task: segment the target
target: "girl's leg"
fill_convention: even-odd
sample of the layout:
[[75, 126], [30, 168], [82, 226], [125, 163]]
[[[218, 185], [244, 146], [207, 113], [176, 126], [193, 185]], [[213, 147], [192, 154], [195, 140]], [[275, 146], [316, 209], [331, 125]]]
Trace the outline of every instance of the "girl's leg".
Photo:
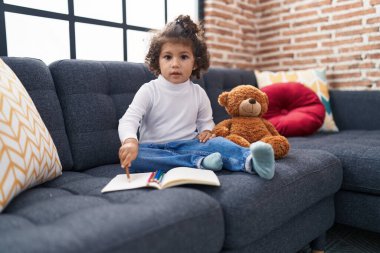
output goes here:
[[[154, 171], [158, 169], [164, 170], [165, 172], [175, 167], [185, 167], [202, 168], [201, 164], [203, 159], [206, 159], [205, 156], [196, 154], [188, 153], [178, 153], [173, 150], [167, 149], [167, 144], [140, 144], [138, 156], [135, 161], [132, 162], [131, 172], [145, 172]], [[210, 158], [214, 158], [211, 155]]]
[[220, 153], [219, 152], [216, 152], [209, 155], [205, 156], [201, 163], [201, 168], [215, 171], [218, 171], [222, 169], [223, 165], [222, 157]]
[[258, 173], [260, 177], [267, 179], [272, 179], [274, 175], [275, 169], [275, 158], [274, 151], [271, 145], [267, 143], [261, 141], [257, 141], [257, 142], [251, 144], [249, 148], [251, 152], [252, 158], [253, 169]]
[[211, 139], [204, 143], [202, 143], [197, 139], [186, 141], [179, 141], [168, 143], [166, 147], [168, 150], [172, 150], [180, 154], [192, 154], [196, 155], [205, 156], [209, 155], [213, 153], [220, 153], [222, 157], [223, 164], [223, 168], [233, 171], [247, 171], [246, 168], [251, 169], [252, 165], [250, 161], [251, 153], [249, 148], [245, 148], [238, 145], [224, 138], [220, 137], [215, 138]]
[[270, 179], [274, 176], [274, 155], [272, 147], [268, 144], [261, 142], [252, 143], [249, 149], [236, 144], [231, 141], [221, 137], [217, 137], [212, 139], [211, 139], [204, 143], [199, 142], [198, 138], [190, 141], [181, 141], [168, 143], [167, 149], [174, 150], [179, 153], [189, 153], [204, 156], [217, 152], [221, 154], [224, 168], [231, 171], [241, 171], [251, 173], [258, 173], [261, 178]]

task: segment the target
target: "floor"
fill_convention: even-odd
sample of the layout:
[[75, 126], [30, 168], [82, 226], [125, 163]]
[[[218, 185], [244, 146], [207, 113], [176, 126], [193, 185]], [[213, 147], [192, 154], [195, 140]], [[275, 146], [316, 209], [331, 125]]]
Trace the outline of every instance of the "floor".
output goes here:
[[[327, 236], [326, 253], [380, 253], [380, 234], [362, 230], [347, 226], [336, 224], [327, 232]], [[306, 253], [310, 253], [310, 249], [306, 248], [300, 252]]]

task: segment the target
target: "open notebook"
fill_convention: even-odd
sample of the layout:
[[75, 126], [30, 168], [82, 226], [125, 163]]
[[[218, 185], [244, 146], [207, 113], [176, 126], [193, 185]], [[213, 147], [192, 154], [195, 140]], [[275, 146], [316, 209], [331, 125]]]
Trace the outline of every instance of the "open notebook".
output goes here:
[[198, 184], [216, 186], [221, 186], [218, 178], [214, 172], [210, 170], [205, 170], [186, 167], [177, 167], [170, 170], [167, 173], [163, 173], [159, 171], [155, 172], [141, 173], [135, 173], [130, 175], [131, 177], [129, 180], [125, 174], [120, 174], [113, 178], [101, 191], [102, 193], [106, 192], [124, 190], [140, 188], [147, 187], [153, 187], [159, 189], [163, 189], [179, 185], [188, 184]]

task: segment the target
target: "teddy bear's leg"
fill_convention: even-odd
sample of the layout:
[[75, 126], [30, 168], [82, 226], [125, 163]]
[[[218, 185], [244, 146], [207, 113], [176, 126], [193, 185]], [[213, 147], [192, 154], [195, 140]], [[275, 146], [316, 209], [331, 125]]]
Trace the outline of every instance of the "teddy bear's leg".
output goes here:
[[249, 148], [251, 152], [253, 169], [259, 176], [268, 180], [273, 178], [275, 170], [275, 167], [274, 154], [272, 146], [266, 143], [261, 141], [257, 141], [257, 142], [252, 143]]
[[277, 159], [284, 157], [288, 152], [290, 147], [288, 140], [285, 137], [281, 136], [269, 136], [271, 137], [266, 137], [260, 140], [267, 143], [271, 145], [272, 146], [274, 151], [275, 157]]
[[250, 145], [250, 143], [244, 138], [240, 136], [235, 134], [231, 134], [231, 135], [226, 136], [226, 138], [235, 143], [243, 147], [249, 147]]

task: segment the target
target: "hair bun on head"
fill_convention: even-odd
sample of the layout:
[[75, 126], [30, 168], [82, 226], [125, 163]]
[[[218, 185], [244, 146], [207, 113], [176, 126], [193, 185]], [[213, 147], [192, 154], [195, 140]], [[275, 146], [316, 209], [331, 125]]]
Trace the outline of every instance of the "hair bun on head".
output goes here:
[[197, 25], [191, 20], [190, 16], [186, 15], [179, 15], [175, 20], [175, 24], [180, 26], [183, 30], [185, 34], [190, 35], [196, 35], [199, 31], [199, 29]]

